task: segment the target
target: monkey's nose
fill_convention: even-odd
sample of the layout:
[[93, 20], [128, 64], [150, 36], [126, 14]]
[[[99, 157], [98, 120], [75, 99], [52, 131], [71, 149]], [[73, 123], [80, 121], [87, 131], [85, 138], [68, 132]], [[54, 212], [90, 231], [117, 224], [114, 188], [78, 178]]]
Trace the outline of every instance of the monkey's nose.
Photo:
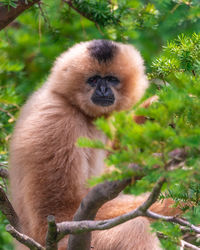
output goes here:
[[101, 86], [100, 84], [100, 91], [103, 92], [101, 93], [105, 95], [107, 91], [107, 89], [106, 85], [102, 84]]
[[96, 91], [96, 95], [99, 95], [97, 96], [103, 97], [104, 95], [101, 90], [102, 89], [97, 89]]

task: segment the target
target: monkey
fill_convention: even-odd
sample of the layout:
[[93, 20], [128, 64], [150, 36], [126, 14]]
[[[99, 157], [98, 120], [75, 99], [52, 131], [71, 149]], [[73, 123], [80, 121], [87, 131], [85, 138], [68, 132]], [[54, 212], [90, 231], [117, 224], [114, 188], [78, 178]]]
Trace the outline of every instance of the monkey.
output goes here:
[[[19, 216], [21, 231], [43, 245], [45, 244], [45, 236], [47, 228], [47, 215], [54, 215], [57, 222], [68, 221], [72, 220], [73, 216], [82, 200], [89, 190], [86, 183], [89, 178], [100, 175], [104, 172], [104, 161], [106, 154], [103, 150], [90, 148], [80, 148], [76, 146], [77, 139], [82, 136], [92, 139], [98, 139], [105, 143], [107, 139], [103, 133], [98, 130], [93, 123], [95, 119], [101, 116], [107, 117], [115, 111], [127, 110], [140, 100], [148, 86], [143, 59], [138, 51], [131, 45], [105, 40], [92, 40], [77, 44], [59, 56], [56, 60], [49, 76], [44, 85], [31, 96], [23, 107], [13, 133], [10, 145], [10, 158], [9, 162], [10, 186], [13, 206]], [[148, 219], [140, 217], [108, 230], [92, 233], [92, 246], [97, 250], [105, 250], [160, 249], [159, 242], [155, 234], [151, 233]], [[136, 208], [145, 199], [140, 197], [135, 199], [131, 196], [121, 195], [101, 207], [95, 219], [106, 219], [115, 217]], [[59, 250], [67, 249], [67, 237], [59, 243]], [[161, 206], [155, 207], [154, 212], [162, 208], [168, 210], [164, 202]], [[19, 244], [18, 249], [28, 249]]]

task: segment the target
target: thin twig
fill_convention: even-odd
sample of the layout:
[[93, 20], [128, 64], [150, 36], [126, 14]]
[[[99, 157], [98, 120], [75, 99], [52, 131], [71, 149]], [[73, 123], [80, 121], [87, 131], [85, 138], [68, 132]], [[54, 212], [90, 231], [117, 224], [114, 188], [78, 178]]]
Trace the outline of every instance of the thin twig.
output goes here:
[[[47, 25], [48, 29], [52, 31], [53, 33], [53, 29], [51, 25], [48, 17], [42, 7], [42, 5], [43, 3], [39, 1], [38, 4], [38, 5], [40, 12], [45, 24]], [[40, 33], [41, 31], [41, 26], [40, 28]], [[41, 36], [41, 33], [40, 34]]]
[[200, 233], [200, 227], [198, 227], [192, 224], [186, 220], [183, 219], [176, 216], [166, 216], [155, 213], [151, 211], [146, 211], [143, 215], [153, 219], [159, 219], [165, 221], [172, 222], [178, 224], [182, 226], [186, 226], [190, 228], [195, 232], [198, 233]]
[[64, 0], [62, 1], [68, 4], [68, 5], [78, 13], [87, 19], [93, 22], [94, 22], [94, 21], [91, 16], [87, 14], [87, 15], [79, 10], [78, 8], [74, 6], [71, 0]]
[[181, 240], [181, 246], [180, 250], [184, 250], [185, 248], [186, 247], [193, 250], [200, 250], [200, 248], [194, 245], [183, 240]]
[[76, 7], [74, 5], [72, 1], [70, 0], [63, 0], [63, 2], [67, 3], [69, 6], [82, 16], [94, 23], [99, 32], [102, 36], [105, 36], [98, 23], [87, 13], [87, 14], [81, 11]]
[[0, 107], [0, 111], [7, 114], [7, 116], [8, 116], [14, 121], [15, 121], [15, 117], [8, 111]]
[[[185, 248], [186, 247], [190, 249], [199, 250], [200, 250], [200, 248], [184, 240], [180, 240], [180, 250], [184, 250]], [[171, 239], [169, 239], [169, 236], [159, 232], [156, 233], [156, 234], [158, 238], [163, 239], [167, 239], [171, 241], [176, 244], [178, 243], [176, 242]]]
[[138, 209], [143, 212], [147, 211], [147, 210], [152, 204], [156, 202], [157, 199], [160, 194], [160, 193], [163, 183], [167, 180], [163, 177], [161, 177], [156, 184], [153, 189], [148, 198]]
[[0, 189], [0, 209], [2, 212], [6, 217], [11, 225], [15, 227], [15, 228], [19, 230], [19, 219], [10, 202], [7, 197], [5, 192], [1, 186]]
[[17, 240], [24, 245], [28, 247], [32, 250], [45, 250], [45, 248], [43, 247], [37, 242], [31, 238], [26, 235], [23, 234], [19, 232], [13, 227], [11, 225], [7, 225], [6, 228], [7, 231]]
[[99, 32], [102, 36], [106, 36], [105, 35], [101, 29], [98, 23], [96, 22], [95, 21], [95, 25]]
[[175, 5], [174, 6], [170, 11], [170, 14], [173, 14], [177, 8], [182, 4], [180, 3], [178, 3]]

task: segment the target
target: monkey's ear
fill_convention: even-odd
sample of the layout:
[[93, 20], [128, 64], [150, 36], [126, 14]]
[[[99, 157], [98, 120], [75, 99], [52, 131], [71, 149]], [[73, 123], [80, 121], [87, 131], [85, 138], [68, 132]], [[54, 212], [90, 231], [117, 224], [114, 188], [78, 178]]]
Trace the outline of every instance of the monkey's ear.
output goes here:
[[[144, 101], [140, 106], [140, 107], [144, 108], [148, 108], [151, 104], [157, 101], [158, 101], [159, 97], [156, 95], [153, 96]], [[133, 120], [138, 124], [144, 124], [147, 118], [145, 116], [133, 115]]]

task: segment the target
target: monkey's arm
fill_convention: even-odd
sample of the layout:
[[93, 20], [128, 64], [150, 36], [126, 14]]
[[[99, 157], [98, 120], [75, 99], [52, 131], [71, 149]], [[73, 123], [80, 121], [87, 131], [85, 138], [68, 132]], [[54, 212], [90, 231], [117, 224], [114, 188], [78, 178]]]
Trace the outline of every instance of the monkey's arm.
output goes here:
[[[47, 104], [47, 98], [42, 98], [42, 102], [38, 97], [33, 107], [29, 100], [21, 114], [21, 118], [18, 122], [12, 140], [11, 146], [10, 169], [10, 177], [12, 196], [12, 203], [18, 215], [19, 213], [23, 232], [32, 237], [40, 243], [44, 243], [47, 223], [45, 218], [50, 214], [55, 215], [57, 222], [71, 219], [81, 200], [87, 191], [84, 187], [86, 171], [82, 171], [81, 151], [75, 147], [75, 141], [78, 136], [75, 132], [78, 130], [75, 126], [75, 118], [71, 119], [67, 113], [66, 109], [62, 111], [62, 106], [56, 103]], [[31, 113], [30, 117], [27, 112]]]

